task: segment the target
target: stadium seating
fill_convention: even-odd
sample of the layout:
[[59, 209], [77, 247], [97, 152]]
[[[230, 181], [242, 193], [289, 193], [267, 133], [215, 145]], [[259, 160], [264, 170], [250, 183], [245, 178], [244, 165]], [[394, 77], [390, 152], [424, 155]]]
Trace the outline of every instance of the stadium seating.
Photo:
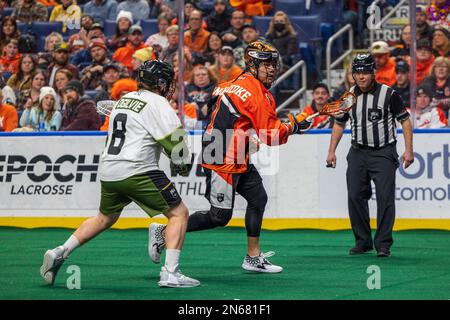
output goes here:
[[[320, 26], [322, 42], [323, 53], [325, 54], [328, 40], [337, 30], [335, 25], [331, 23], [321, 23]], [[332, 57], [334, 57], [339, 55], [344, 52], [343, 45], [343, 38], [341, 37], [335, 41], [331, 51]]]
[[274, 12], [278, 11], [282, 11], [289, 15], [306, 15], [305, 0], [276, 0], [274, 6]]
[[18, 30], [19, 30], [21, 34], [25, 34], [28, 33], [31, 27], [32, 26], [26, 23], [24, 23], [18, 22], [17, 24]]
[[253, 19], [254, 24], [255, 24], [259, 31], [260, 36], [264, 36], [266, 33], [270, 24], [270, 22], [272, 19], [272, 17], [270, 16], [255, 16]]
[[103, 25], [104, 29], [104, 33], [106, 37], [110, 37], [114, 36], [116, 29], [116, 21], [114, 20], [105, 20]]
[[98, 91], [96, 90], [87, 90], [86, 89], [85, 94], [89, 96], [93, 99], [95, 99], [96, 95], [97, 97]]
[[46, 36], [53, 32], [63, 33], [62, 32], [63, 23], [59, 21], [57, 22], [33, 22], [31, 25], [31, 31], [37, 35], [42, 36]]
[[67, 28], [66, 32], [63, 34], [70, 37], [71, 36], [78, 33], [81, 30], [77, 28]]
[[37, 41], [37, 52], [43, 52], [45, 47], [45, 40], [46, 36], [40, 36]]
[[2, 72], [2, 75], [5, 82], [6, 83], [11, 76], [13, 74], [10, 72]]
[[300, 41], [305, 41], [310, 42], [315, 40], [320, 37], [320, 24], [319, 15], [290, 16], [289, 17], [294, 28], [298, 35]]
[[210, 0], [203, 0], [198, 3], [198, 7], [207, 15], [208, 14], [212, 11], [213, 11], [214, 7], [214, 1]]
[[3, 9], [1, 13], [2, 18], [4, 16], [9, 16], [11, 15], [13, 11], [13, 7], [7, 7]]
[[143, 30], [144, 40], [151, 35], [152, 35], [159, 32], [158, 22], [157, 19], [146, 19], [140, 21], [140, 24]]
[[324, 0], [323, 3], [318, 4], [313, 0], [311, 3], [311, 7], [309, 12], [306, 13], [318, 15], [321, 22], [339, 23], [342, 19], [343, 9], [344, 5], [343, 0]]
[[51, 14], [52, 11], [54, 7], [53, 6], [49, 6], [47, 7], [48, 15], [48, 20], [50, 18]]

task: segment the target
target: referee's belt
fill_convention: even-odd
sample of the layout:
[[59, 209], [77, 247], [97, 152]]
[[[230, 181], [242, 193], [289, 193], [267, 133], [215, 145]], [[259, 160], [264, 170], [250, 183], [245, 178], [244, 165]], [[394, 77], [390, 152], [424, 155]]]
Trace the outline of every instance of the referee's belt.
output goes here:
[[397, 142], [393, 142], [379, 147], [373, 147], [360, 144], [356, 143], [357, 142], [352, 141], [351, 146], [356, 149], [369, 150], [379, 150], [389, 146], [395, 145], [396, 143]]

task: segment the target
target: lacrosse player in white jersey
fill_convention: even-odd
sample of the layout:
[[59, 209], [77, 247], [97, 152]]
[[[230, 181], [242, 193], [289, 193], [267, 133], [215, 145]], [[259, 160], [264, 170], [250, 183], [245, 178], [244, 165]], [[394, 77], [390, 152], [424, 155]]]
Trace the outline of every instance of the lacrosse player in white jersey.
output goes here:
[[176, 114], [168, 102], [174, 90], [174, 71], [170, 65], [161, 61], [154, 60], [145, 62], [138, 70], [138, 91], [126, 94], [116, 103], [110, 115], [110, 121], [106, 146], [103, 153], [100, 169], [101, 191], [100, 209], [98, 215], [85, 221], [69, 238], [64, 244], [46, 252], [40, 272], [45, 281], [50, 284], [54, 283], [58, 271], [71, 252], [113, 225], [118, 219], [124, 207], [134, 201], [151, 217], [162, 213], [168, 218], [168, 222], [165, 235], [167, 248], [165, 264], [161, 269], [159, 287], [195, 287], [201, 283], [197, 280], [184, 276], [178, 268], [180, 254], [184, 240], [187, 225], [188, 211], [175, 187], [158, 165], [161, 151], [170, 156], [175, 169], [180, 175], [188, 175], [191, 168], [191, 156], [185, 140], [186, 135]]

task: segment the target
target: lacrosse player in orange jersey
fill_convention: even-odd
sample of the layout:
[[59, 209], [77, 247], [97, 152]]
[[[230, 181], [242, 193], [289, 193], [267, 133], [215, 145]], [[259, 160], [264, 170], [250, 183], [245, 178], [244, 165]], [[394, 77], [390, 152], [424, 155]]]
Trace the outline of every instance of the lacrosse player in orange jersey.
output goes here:
[[[256, 41], [247, 46], [245, 53], [246, 68], [242, 74], [232, 81], [222, 84], [214, 90], [214, 105], [210, 122], [203, 135], [203, 154], [202, 165], [205, 169], [207, 177], [206, 196], [211, 206], [209, 210], [196, 212], [189, 217], [187, 231], [198, 231], [227, 225], [231, 218], [234, 205], [235, 190], [248, 201], [245, 218], [248, 243], [248, 252], [241, 266], [247, 271], [274, 273], [282, 272], [283, 268], [272, 264], [266, 259], [274, 253], [261, 253], [259, 239], [264, 212], [267, 201], [267, 196], [261, 177], [253, 164], [249, 164], [249, 143], [252, 139], [251, 134], [255, 132], [260, 140], [267, 145], [280, 145], [286, 143], [290, 134], [300, 134], [310, 129], [312, 123], [305, 120], [306, 116], [302, 114], [296, 117], [290, 115], [288, 122], [283, 123], [276, 115], [274, 98], [268, 90], [277, 77], [280, 65], [279, 52], [271, 44], [261, 41]], [[152, 260], [158, 264], [164, 244], [164, 225], [152, 223], [149, 228], [149, 253]]]

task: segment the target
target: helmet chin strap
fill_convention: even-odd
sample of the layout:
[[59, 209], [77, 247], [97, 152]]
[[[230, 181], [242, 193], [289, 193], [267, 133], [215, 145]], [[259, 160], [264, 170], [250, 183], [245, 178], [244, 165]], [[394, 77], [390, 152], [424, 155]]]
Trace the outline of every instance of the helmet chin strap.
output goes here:
[[[266, 89], [268, 89], [272, 86], [273, 82], [269, 83], [266, 83], [261, 80], [260, 81], [259, 74], [259, 61], [257, 65], [256, 62], [253, 62], [253, 66], [248, 68], [248, 71], [257, 79], [263, 84]], [[266, 70], [266, 78], [267, 80], [267, 75], [268, 73]], [[254, 71], [251, 70], [254, 69]], [[267, 67], [266, 68], [267, 70]]]

